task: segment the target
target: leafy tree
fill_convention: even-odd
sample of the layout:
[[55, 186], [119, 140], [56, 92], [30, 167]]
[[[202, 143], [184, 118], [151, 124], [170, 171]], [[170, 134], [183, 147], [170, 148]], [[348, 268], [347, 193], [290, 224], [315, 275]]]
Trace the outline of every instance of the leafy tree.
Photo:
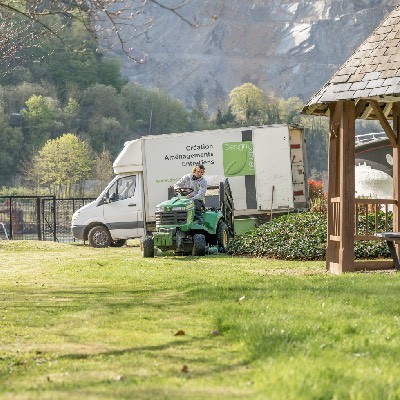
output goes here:
[[79, 109], [79, 105], [78, 101], [72, 98], [69, 98], [67, 105], [65, 106], [63, 111], [66, 122], [65, 124], [68, 131], [71, 132], [75, 132], [77, 128], [77, 123], [76, 119], [78, 114]]
[[280, 107], [281, 111], [280, 113], [282, 121], [288, 124], [292, 124], [298, 122], [300, 117], [300, 113], [304, 105], [300, 98], [296, 97], [291, 97], [287, 100], [281, 99], [280, 103]]
[[87, 130], [87, 124], [95, 117], [99, 116], [112, 118], [113, 117], [120, 121], [124, 119], [124, 109], [122, 100], [117, 91], [114, 87], [108, 86], [101, 84], [96, 84], [91, 86], [84, 91], [80, 100], [80, 110], [79, 115], [83, 122], [83, 126], [84, 130]]
[[45, 142], [49, 138], [56, 136], [56, 132], [62, 127], [62, 123], [55, 118], [57, 111], [57, 101], [51, 98], [47, 97], [32, 95], [26, 103], [27, 109], [23, 109], [21, 112], [23, 119], [26, 133], [27, 144], [32, 148], [40, 148]]
[[328, 143], [329, 121], [327, 117], [302, 116], [299, 121], [299, 124], [305, 128], [306, 146], [307, 154], [308, 176], [320, 179], [323, 177], [323, 173], [328, 170]]
[[282, 110], [281, 109], [280, 99], [277, 97], [275, 93], [271, 92], [267, 94], [266, 99], [266, 122], [269, 124], [278, 124], [282, 123], [281, 114]]
[[[69, 89], [71, 85], [83, 90], [97, 83], [115, 87], [119, 91], [128, 82], [121, 74], [121, 61], [117, 59], [103, 57], [102, 53], [98, 52], [96, 42], [89, 36], [87, 31], [80, 24], [72, 24], [69, 29], [70, 35], [64, 40], [71, 46], [59, 46], [57, 39], [52, 37], [44, 39], [40, 48], [36, 49], [33, 53], [35, 60], [24, 64], [28, 66], [33, 77], [36, 81], [45, 80], [52, 82], [57, 88], [60, 99], [64, 101], [70, 96]], [[70, 50], [74, 43], [85, 43], [85, 52], [78, 52]]]
[[22, 109], [26, 107], [26, 103], [33, 95], [45, 97], [57, 98], [57, 92], [55, 87], [45, 82], [40, 83], [34, 83], [24, 82], [20, 84], [15, 86], [7, 86], [1, 88], [1, 97], [3, 105], [4, 111], [6, 114], [10, 115], [13, 113], [20, 113]]
[[96, 193], [98, 194], [100, 190], [104, 189], [104, 188], [111, 180], [114, 174], [113, 169], [113, 165], [110, 152], [104, 148], [100, 154], [96, 156], [94, 167], [94, 178], [97, 182], [97, 189]]
[[199, 106], [195, 108], [190, 112], [189, 117], [189, 122], [188, 131], [197, 131], [211, 129], [215, 128], [214, 124], [210, 120], [208, 113], [208, 106], [205, 100], [202, 100]]
[[223, 113], [219, 108], [217, 111], [216, 120], [215, 122], [217, 127], [222, 127], [224, 128], [233, 127], [236, 117], [234, 113], [232, 112], [232, 108], [228, 107], [226, 111]]
[[188, 130], [188, 115], [187, 111], [181, 102], [170, 98], [165, 92], [157, 90], [147, 90], [136, 84], [129, 84], [124, 87], [121, 92], [121, 96], [126, 114], [129, 118], [128, 122], [129, 130], [135, 136], [139, 136], [151, 134], [155, 134], [177, 132], [182, 132]]
[[11, 127], [7, 118], [2, 109], [0, 109], [0, 144], [1, 142], [0, 151], [0, 184], [6, 184], [6, 183], [16, 171], [18, 167], [18, 155], [22, 153], [24, 140], [21, 128]]
[[148, 95], [149, 91], [135, 83], [130, 83], [122, 88], [121, 93], [121, 97], [125, 111], [129, 117], [127, 122], [130, 131], [134, 131], [139, 136], [148, 133], [151, 113], [148, 108]]
[[229, 105], [236, 116], [237, 123], [245, 124], [263, 124], [265, 120], [265, 98], [262, 90], [250, 83], [246, 83], [233, 89], [229, 94]]
[[160, 134], [176, 132], [182, 132], [187, 130], [188, 119], [187, 118], [187, 111], [181, 102], [170, 98], [164, 91], [152, 90], [146, 100], [148, 108], [146, 108], [150, 111], [149, 134]]
[[37, 175], [41, 184], [48, 187], [53, 194], [60, 197], [64, 196], [68, 197], [72, 195], [74, 186], [78, 184], [80, 193], [82, 196], [83, 188], [83, 181], [91, 176], [92, 170], [92, 160], [89, 153], [89, 149], [85, 142], [80, 141], [76, 135], [68, 133], [59, 138], [48, 140], [43, 147], [34, 158], [33, 165], [33, 173]]
[[115, 157], [120, 151], [124, 143], [128, 139], [128, 133], [123, 128], [118, 120], [113, 117], [94, 116], [91, 121], [88, 128], [88, 134], [91, 146], [97, 152], [101, 152], [101, 150], [105, 148]]
[[98, 82], [102, 84], [116, 88], [119, 93], [125, 85], [128, 84], [129, 80], [121, 75], [121, 60], [114, 58], [106, 58], [102, 57], [99, 66], [99, 71]]

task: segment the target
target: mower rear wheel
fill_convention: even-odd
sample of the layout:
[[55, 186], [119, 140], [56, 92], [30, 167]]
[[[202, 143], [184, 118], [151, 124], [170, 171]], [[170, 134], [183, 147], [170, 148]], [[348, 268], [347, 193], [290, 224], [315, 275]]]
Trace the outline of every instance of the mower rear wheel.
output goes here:
[[229, 233], [229, 229], [226, 223], [224, 222], [220, 222], [217, 227], [217, 241], [218, 247], [220, 252], [224, 253], [226, 252], [230, 237]]
[[154, 257], [154, 242], [153, 237], [149, 236], [144, 236], [146, 237], [141, 237], [140, 242], [140, 246], [141, 254], [143, 258], [147, 258]]
[[195, 234], [193, 237], [193, 244], [192, 255], [195, 256], [204, 256], [206, 252], [206, 240], [204, 235], [202, 234]]

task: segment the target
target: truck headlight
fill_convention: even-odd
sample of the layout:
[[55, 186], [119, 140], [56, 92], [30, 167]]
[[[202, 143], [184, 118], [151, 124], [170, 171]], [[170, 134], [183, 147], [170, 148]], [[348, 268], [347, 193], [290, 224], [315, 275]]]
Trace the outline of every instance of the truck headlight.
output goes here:
[[74, 223], [78, 218], [80, 213], [78, 212], [80, 211], [77, 211], [73, 214], [72, 219], [72, 223]]

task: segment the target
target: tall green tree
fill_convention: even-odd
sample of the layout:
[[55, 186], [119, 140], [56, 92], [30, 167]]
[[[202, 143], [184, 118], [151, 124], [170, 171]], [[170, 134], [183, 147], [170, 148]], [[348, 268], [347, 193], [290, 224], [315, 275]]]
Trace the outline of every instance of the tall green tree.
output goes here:
[[46, 97], [33, 95], [26, 102], [26, 109], [21, 110], [24, 123], [24, 129], [26, 133], [26, 141], [30, 149], [40, 148], [50, 137], [56, 137], [58, 132], [62, 127], [62, 122], [56, 117], [57, 109], [57, 100], [50, 97]]
[[265, 108], [266, 104], [264, 95], [262, 90], [258, 88], [253, 84], [249, 83], [244, 83], [244, 84], [233, 89], [229, 94], [229, 105], [236, 116], [237, 122], [250, 125], [253, 124], [263, 124], [265, 121]]
[[93, 162], [87, 144], [78, 139], [76, 135], [68, 133], [59, 138], [48, 140], [43, 147], [34, 158], [33, 163], [32, 173], [38, 176], [40, 184], [48, 188], [51, 193], [59, 197], [68, 197], [75, 193], [83, 196], [83, 182], [91, 176]]
[[120, 122], [115, 117], [110, 117], [95, 116], [91, 120], [87, 133], [90, 139], [90, 146], [99, 154], [105, 147], [109, 152], [115, 158], [121, 150], [125, 141], [129, 139], [129, 133], [124, 130]]
[[150, 90], [145, 100], [147, 107], [147, 112], [149, 112], [149, 125], [148, 134], [161, 134], [186, 131], [188, 126], [188, 119], [187, 110], [180, 101], [170, 98], [164, 91], [154, 90]]
[[211, 129], [215, 128], [214, 121], [211, 121], [208, 114], [208, 106], [205, 100], [202, 100], [199, 106], [198, 106], [191, 111], [189, 115], [189, 122], [188, 131], [197, 131]]
[[2, 86], [0, 89], [2, 104], [5, 113], [9, 115], [22, 112], [20, 111], [26, 107], [26, 103], [33, 95], [57, 99], [57, 91], [54, 86], [43, 80], [41, 83], [27, 82], [23, 82], [17, 85]]
[[329, 121], [327, 117], [301, 116], [299, 122], [299, 124], [305, 128], [306, 145], [307, 155], [308, 175], [317, 178], [321, 178], [328, 169], [328, 143]]
[[170, 98], [165, 92], [157, 90], [147, 90], [136, 84], [129, 84], [124, 87], [121, 92], [121, 96], [126, 113], [129, 117], [128, 124], [130, 131], [136, 136], [165, 133], [178, 132], [182, 132], [188, 130], [189, 126], [188, 112], [181, 102]]
[[0, 107], [0, 185], [5, 185], [17, 171], [19, 166], [19, 160], [18, 156], [22, 153], [24, 140], [21, 128], [15, 127], [11, 127], [8, 119]]
[[94, 174], [93, 178], [97, 181], [96, 188], [96, 194], [98, 195], [102, 189], [104, 189], [111, 180], [114, 175], [112, 157], [109, 151], [104, 148], [102, 152], [96, 156], [95, 160], [94, 169]]
[[67, 131], [74, 133], [75, 133], [78, 127], [78, 124], [77, 117], [79, 109], [79, 105], [78, 101], [72, 98], [69, 98], [67, 105], [64, 107], [63, 112], [64, 117], [65, 121], [65, 124]]
[[300, 113], [304, 105], [300, 98], [296, 97], [291, 97], [287, 99], [281, 99], [279, 103], [281, 111], [280, 112], [280, 116], [281, 120], [288, 124], [292, 124], [298, 122], [300, 118]]
[[219, 108], [217, 111], [215, 122], [216, 126], [219, 127], [226, 128], [235, 126], [235, 120], [236, 118], [232, 111], [232, 108], [229, 106], [223, 113]]
[[92, 118], [99, 116], [109, 118], [113, 117], [120, 121], [124, 120], [125, 114], [122, 100], [116, 89], [114, 87], [101, 84], [95, 84], [85, 89], [80, 100], [80, 115], [79, 115], [83, 122], [83, 127], [85, 127], [85, 119], [86, 121], [86, 125], [90, 122]]

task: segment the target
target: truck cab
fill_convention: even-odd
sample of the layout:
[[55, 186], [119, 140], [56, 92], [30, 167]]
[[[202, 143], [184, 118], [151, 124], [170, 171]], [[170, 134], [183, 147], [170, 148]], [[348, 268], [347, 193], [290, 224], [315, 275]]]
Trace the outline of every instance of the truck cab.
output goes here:
[[96, 200], [88, 204], [75, 212], [72, 218], [72, 232], [74, 237], [80, 240], [88, 241], [91, 246], [95, 247], [122, 246], [130, 238], [140, 237], [144, 235], [144, 221], [142, 183], [142, 172], [117, 175]]

